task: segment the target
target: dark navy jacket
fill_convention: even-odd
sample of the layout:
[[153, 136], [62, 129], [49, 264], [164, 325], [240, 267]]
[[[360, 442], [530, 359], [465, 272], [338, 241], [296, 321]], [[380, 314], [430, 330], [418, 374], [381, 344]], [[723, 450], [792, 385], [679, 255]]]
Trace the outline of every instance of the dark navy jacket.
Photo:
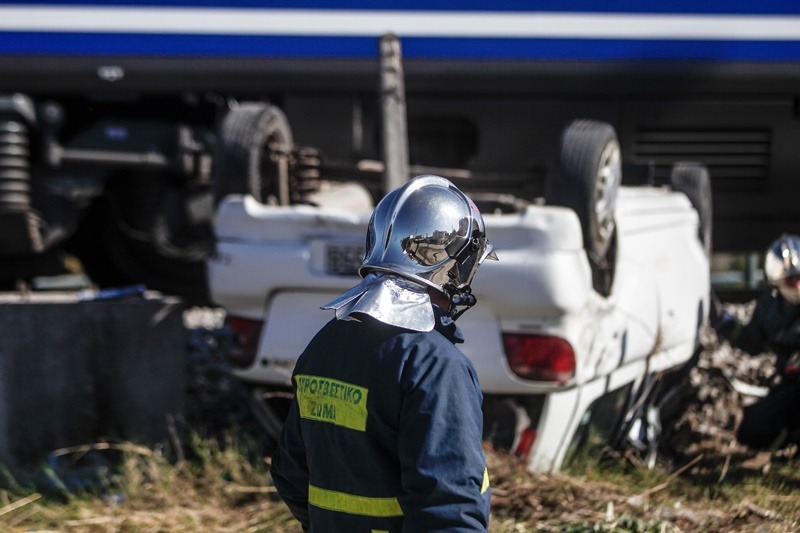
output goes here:
[[[800, 442], [800, 382], [795, 375], [790, 376], [785, 373], [787, 361], [800, 349], [800, 306], [789, 303], [775, 290], [768, 290], [763, 293], [757, 302], [750, 321], [745, 325], [726, 335], [731, 344], [752, 354], [757, 354], [767, 350], [774, 352], [777, 356], [776, 369], [783, 378], [778, 385], [772, 387], [768, 396], [744, 408], [742, 420], [737, 430], [737, 439], [742, 443], [757, 449], [764, 449], [790, 442]], [[788, 432], [789, 441], [783, 442], [778, 440], [785, 428]]]
[[487, 531], [490, 494], [484, 453], [481, 446], [482, 424], [481, 405], [482, 397], [474, 367], [453, 343], [464, 341], [455, 323], [435, 306], [437, 325], [432, 332], [416, 332], [387, 325], [361, 314], [359, 320], [331, 320], [314, 338], [297, 362], [293, 376], [295, 395], [278, 448], [272, 459], [272, 476], [278, 492], [306, 530], [321, 532], [446, 531]]
[[781, 357], [785, 357], [800, 349], [800, 307], [789, 303], [774, 291], [764, 291], [758, 300], [750, 320], [732, 341], [734, 345], [752, 354], [757, 354], [769, 349]]

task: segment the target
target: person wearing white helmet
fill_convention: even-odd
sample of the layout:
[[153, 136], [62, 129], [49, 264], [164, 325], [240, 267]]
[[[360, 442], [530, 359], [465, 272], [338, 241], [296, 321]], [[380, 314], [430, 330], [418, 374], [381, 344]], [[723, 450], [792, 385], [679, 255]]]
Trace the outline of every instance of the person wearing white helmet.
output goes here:
[[742, 421], [737, 431], [737, 437], [740, 442], [754, 448], [777, 448], [800, 440], [800, 236], [784, 234], [773, 242], [767, 250], [764, 267], [764, 271], [768, 286], [757, 302], [750, 320], [744, 325], [726, 312], [715, 327], [720, 338], [753, 355], [768, 351], [777, 355], [777, 384], [771, 388], [768, 396], [754, 404], [745, 408]]
[[292, 377], [295, 395], [271, 468], [276, 489], [306, 531], [487, 531], [491, 490], [482, 445], [482, 397], [475, 369], [455, 344], [464, 340], [454, 320], [477, 301], [469, 285], [483, 260], [497, 259], [487, 238], [483, 220], [475, 204], [447, 179], [428, 175], [418, 177], [386, 195], [377, 205], [368, 226], [365, 258], [360, 268], [361, 283], [322, 307], [335, 311], [335, 316], [312, 340], [298, 360]]
[[766, 256], [764, 271], [769, 284], [776, 289], [786, 302], [795, 306], [800, 304], [800, 237], [786, 234], [771, 244]]

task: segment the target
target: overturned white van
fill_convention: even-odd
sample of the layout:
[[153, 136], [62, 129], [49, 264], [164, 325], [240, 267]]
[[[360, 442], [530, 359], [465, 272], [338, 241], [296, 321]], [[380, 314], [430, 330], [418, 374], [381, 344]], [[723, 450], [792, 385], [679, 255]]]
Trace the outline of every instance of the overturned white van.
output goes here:
[[[606, 124], [579, 119], [564, 131], [554, 174], [548, 180], [543, 198], [521, 198], [470, 192], [468, 181], [457, 183], [480, 207], [500, 262], [485, 262], [472, 283], [479, 304], [458, 319], [467, 340], [462, 349], [475, 365], [484, 395], [484, 438], [495, 446], [515, 454], [531, 470], [558, 470], [569, 455], [592, 437], [618, 446], [629, 440], [642, 448], [652, 463], [659, 439], [659, 408], [669, 400], [670, 385], [692, 362], [709, 309], [710, 183], [706, 167], [691, 163], [675, 164], [669, 185], [624, 185], [620, 152], [613, 129]], [[357, 183], [331, 186], [333, 200], [315, 205], [268, 206], [249, 196], [229, 196], [218, 206], [215, 224], [217, 252], [207, 266], [213, 300], [225, 307], [240, 342], [230, 354], [233, 372], [251, 387], [254, 406], [267, 431], [277, 436], [291, 391], [290, 377], [295, 361], [313, 335], [333, 314], [319, 307], [358, 282], [355, 270], [363, 257], [365, 233], [373, 203]]]

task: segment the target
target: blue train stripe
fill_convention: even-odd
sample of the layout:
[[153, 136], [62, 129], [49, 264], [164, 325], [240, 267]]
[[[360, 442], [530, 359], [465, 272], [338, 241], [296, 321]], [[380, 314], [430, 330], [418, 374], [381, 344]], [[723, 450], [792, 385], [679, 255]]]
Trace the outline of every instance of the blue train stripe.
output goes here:
[[[12, 55], [35, 55], [219, 57], [312, 58], [376, 58], [378, 53], [376, 39], [369, 37], [254, 36], [248, 35], [230, 36], [146, 34], [63, 33], [1, 32], [0, 37], [0, 50]], [[800, 61], [800, 41], [725, 41], [586, 39], [512, 39], [436, 38], [416, 37], [403, 39], [403, 54], [406, 59], [543, 60], [668, 60], [674, 59], [726, 61]]]
[[516, 38], [568, 38], [724, 40], [800, 40], [800, 16], [716, 15], [666, 15], [571, 13], [465, 13], [404, 11], [398, 12], [379, 12], [308, 10], [235, 10], [164, 8], [51, 7], [0, 6], [0, 31], [134, 33], [238, 35], [355, 36], [376, 36], [391, 31], [403, 37]]
[[123, 6], [154, 6], [287, 9], [351, 9], [375, 11], [386, 10], [414, 10], [433, 11], [440, 10], [456, 12], [473, 11], [565, 12], [630, 13], [663, 13], [678, 14], [682, 13], [731, 14], [800, 14], [800, 3], [795, 0], [617, 0], [450, 0], [339, 0], [334, 2], [329, 0], [126, 0], [112, 2], [95, 0], [0, 0], [0, 5]]
[[[509, 12], [502, 9], [522, 6], [515, 0], [493, 2], [494, 12], [464, 11], [479, 3], [432, 0], [425, 5], [429, 8], [462, 8], [449, 11], [408, 10], [419, 3], [412, 0], [403, 3], [404, 8], [393, 11], [358, 9], [366, 3], [352, 0], [335, 3], [307, 0], [291, 3], [308, 9], [277, 9], [288, 2], [238, 0], [238, 9], [215, 8], [220, 2], [169, 0], [156, 6], [146, 1], [129, 3], [65, 2], [48, 6], [34, 2], [9, 4], [0, 0], [0, 54], [45, 55], [328, 58], [375, 58], [377, 36], [391, 30], [401, 36], [406, 58], [452, 59], [593, 60], [679, 59], [733, 61], [797, 61], [800, 38], [800, 16], [787, 14], [792, 9], [800, 10], [800, 2], [744, 2], [736, 0], [724, 3], [730, 9], [724, 13], [709, 11], [724, 4], [713, 0], [698, 2], [708, 13], [663, 12], [633, 13], [634, 6], [649, 6], [657, 2], [612, 1], [603, 3], [618, 11], [602, 13], [582, 0], [557, 2], [559, 8], [586, 8], [590, 11]], [[780, 16], [755, 12], [731, 16], [731, 11], [757, 5], [787, 12]], [[682, 0], [658, 2], [664, 10], [688, 6]], [[378, 7], [400, 6], [396, 1], [377, 2]], [[524, 3], [528, 9], [545, 5], [538, 0]]]

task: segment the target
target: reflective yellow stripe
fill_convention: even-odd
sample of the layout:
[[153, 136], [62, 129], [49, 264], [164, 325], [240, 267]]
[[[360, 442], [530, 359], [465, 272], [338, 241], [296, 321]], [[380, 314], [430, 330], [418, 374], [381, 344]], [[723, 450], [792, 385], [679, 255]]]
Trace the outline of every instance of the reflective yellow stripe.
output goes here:
[[402, 516], [403, 513], [397, 498], [378, 498], [353, 495], [341, 492], [323, 489], [309, 485], [308, 503], [324, 509], [362, 516], [381, 517], [391, 517]]
[[481, 490], [481, 494], [485, 493], [489, 488], [490, 487], [490, 483], [488, 473], [488, 468], [485, 468], [484, 472], [482, 485]]
[[367, 419], [367, 403], [368, 389], [363, 387], [325, 377], [309, 375], [295, 375], [297, 398], [300, 416], [305, 419], [334, 424], [343, 427], [359, 431], [365, 431]]

